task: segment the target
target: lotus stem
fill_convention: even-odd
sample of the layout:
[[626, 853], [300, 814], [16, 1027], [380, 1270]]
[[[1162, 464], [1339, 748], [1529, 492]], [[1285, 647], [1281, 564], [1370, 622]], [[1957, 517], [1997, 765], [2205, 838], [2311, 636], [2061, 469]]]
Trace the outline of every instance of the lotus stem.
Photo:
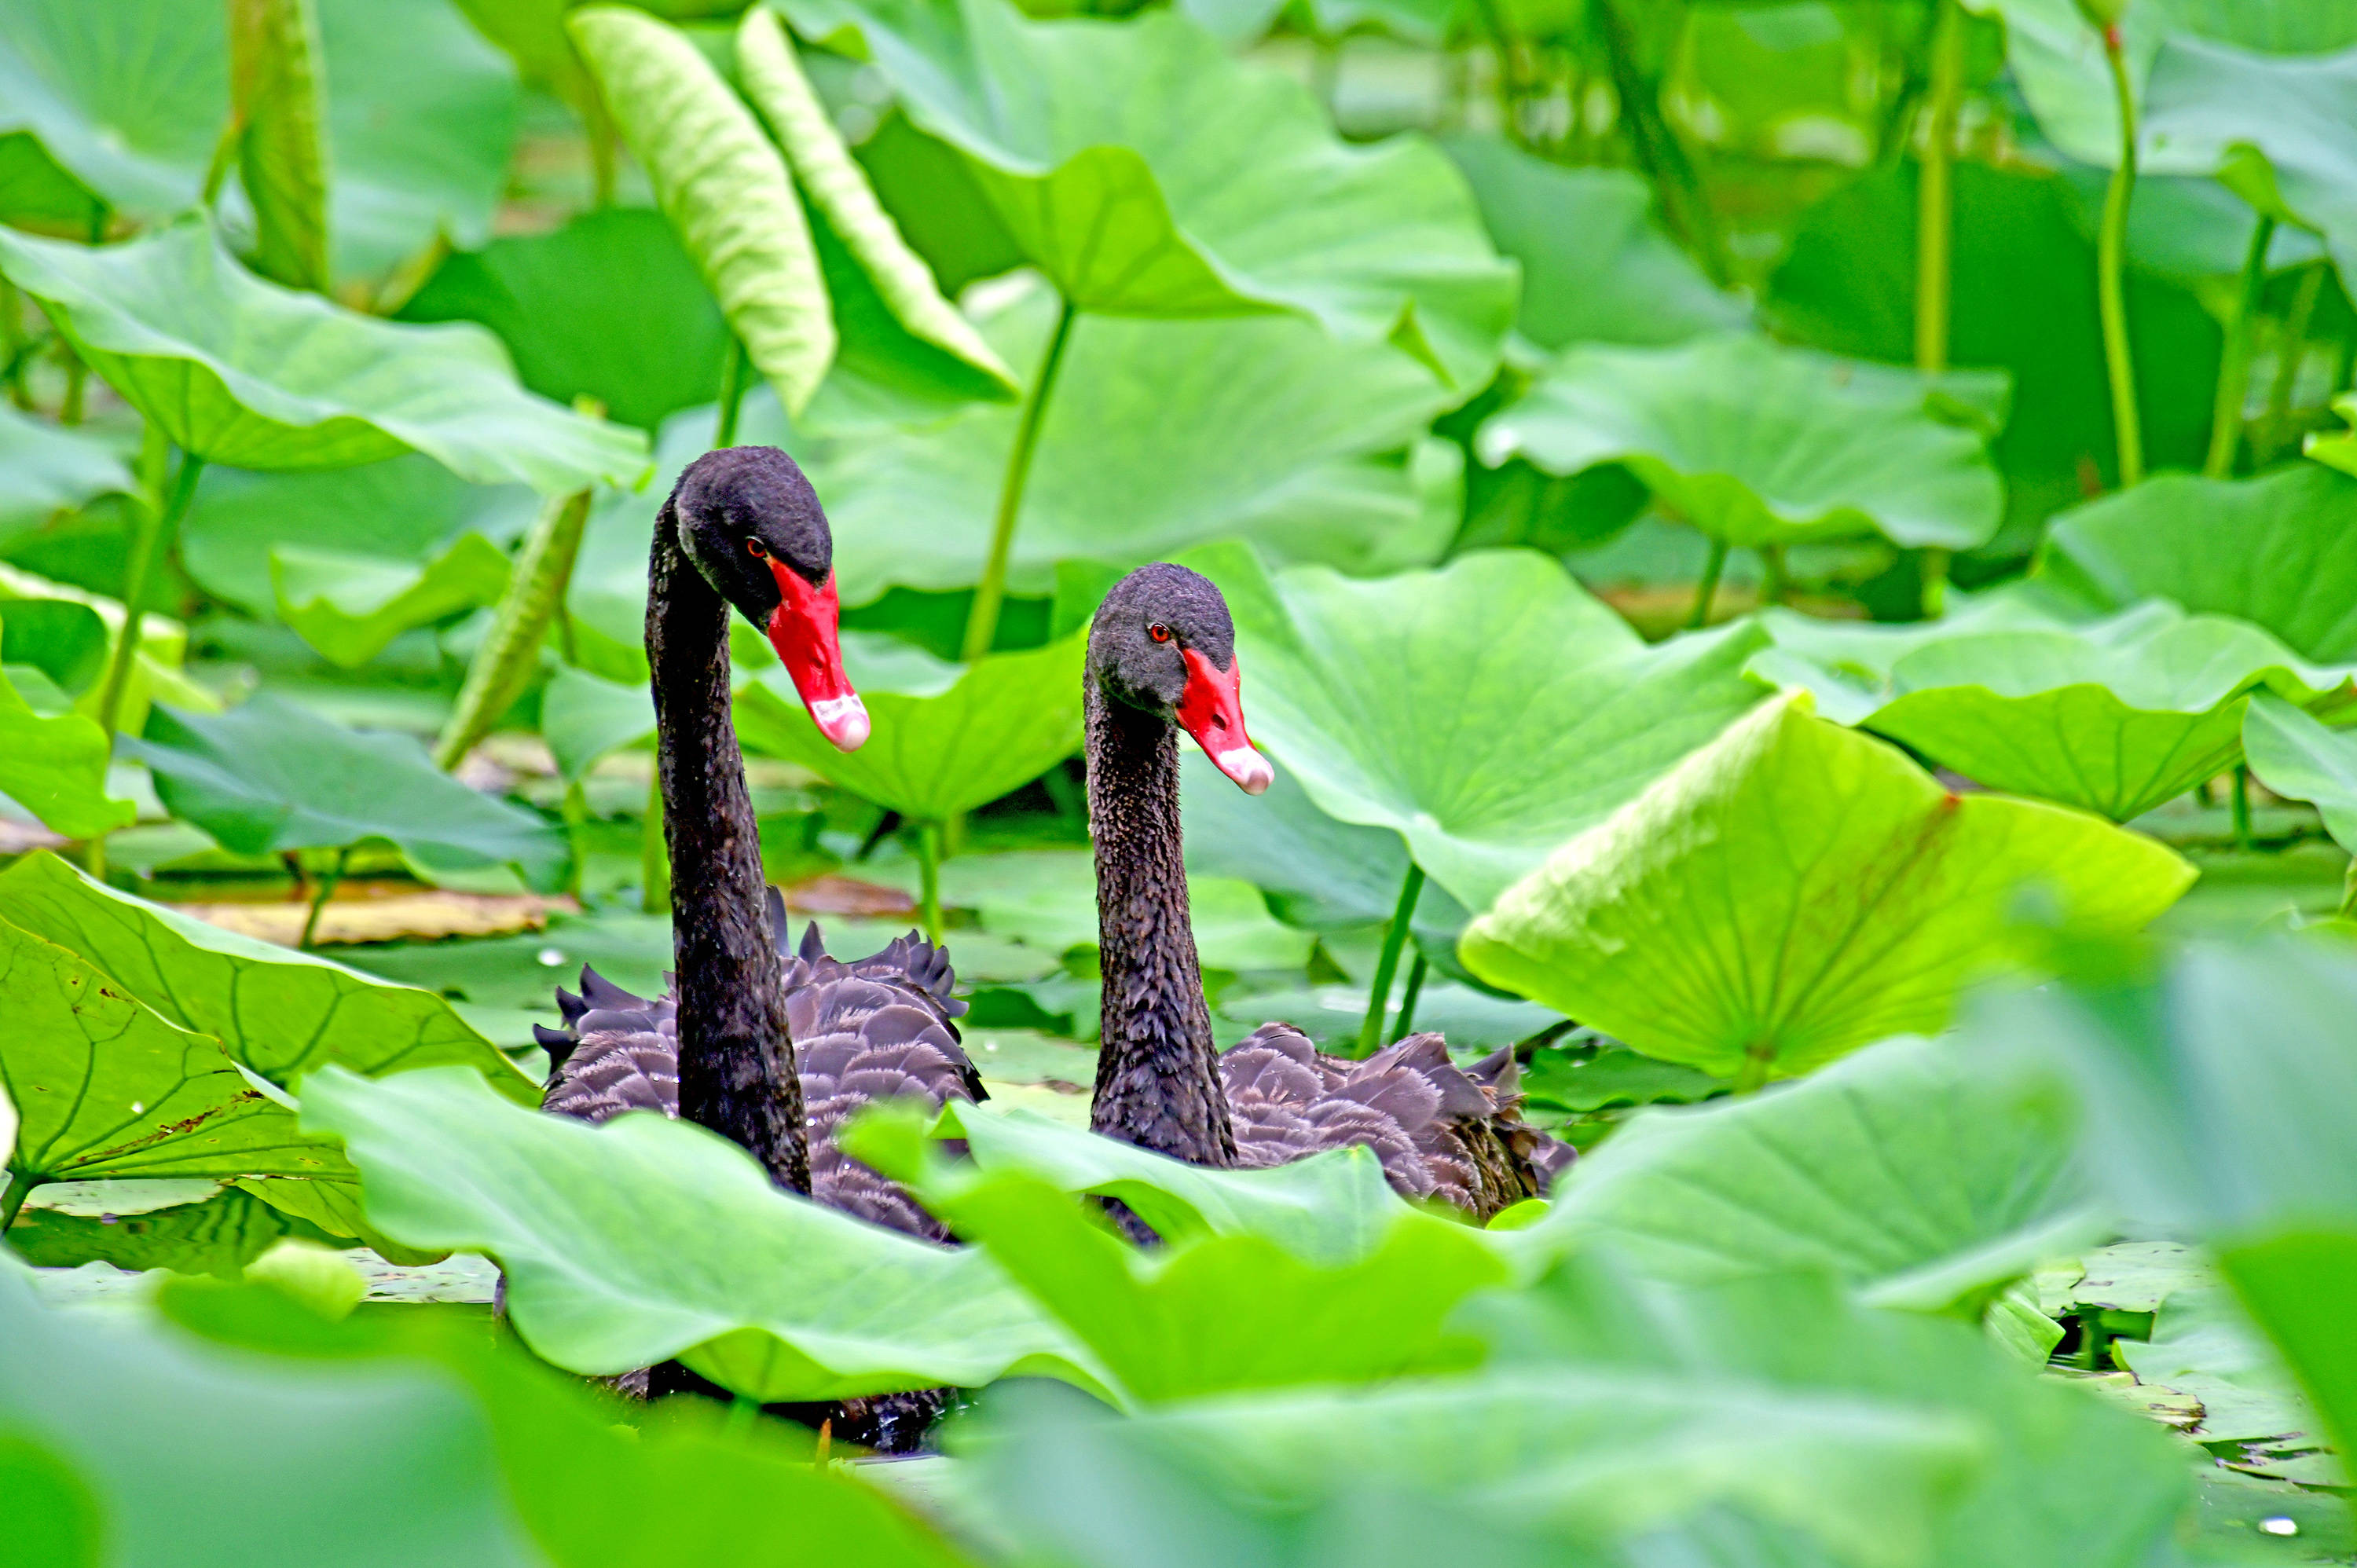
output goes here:
[[1411, 859], [1394, 915], [1385, 929], [1384, 938], [1372, 980], [1369, 1003], [1359, 1038], [1357, 1055], [1361, 1058], [1372, 1055], [1382, 1043], [1391, 989], [1426, 878], [1423, 869]]
[[1602, 39], [1623, 126], [1636, 163], [1663, 197], [1664, 208], [1714, 283], [1725, 286], [1729, 272], [1724, 242], [1692, 164], [1660, 109], [1659, 84], [1639, 68], [1630, 27], [1616, 0], [1588, 0], [1591, 27]]
[[1412, 1030], [1415, 1015], [1420, 993], [1428, 973], [1428, 961], [1420, 948], [1414, 955], [1403, 991], [1399, 1015], [1389, 1037], [1394, 1044], [1405, 1037]]
[[2266, 433], [2266, 450], [2257, 455], [2260, 461], [2270, 460], [2291, 435], [2291, 403], [2299, 369], [2305, 359], [2307, 338], [2329, 262], [2321, 259], [2307, 265], [2295, 290], [2290, 310], [2285, 318], [2263, 427]]
[[66, 364], [66, 385], [59, 413], [59, 424], [69, 427], [79, 426], [84, 421], [88, 376], [87, 365], [69, 345], [62, 349]]
[[665, 834], [664, 814], [660, 757], [657, 757], [643, 820], [641, 847], [641, 909], [646, 914], [668, 914], [671, 909], [671, 875]]
[[2344, 886], [2340, 905], [2336, 912], [2336, 918], [2346, 920], [2357, 919], [2357, 855], [2352, 855], [2344, 872]]
[[942, 827], [938, 822], [920, 824], [916, 837], [920, 879], [920, 916], [927, 940], [938, 946], [942, 940], [942, 924], [939, 884], [942, 847]]
[[1722, 539], [1714, 538], [1709, 541], [1709, 550], [1692, 610], [1685, 624], [1686, 629], [1698, 629], [1706, 625], [1729, 549], [1727, 542]]
[[546, 498], [517, 560], [489, 630], [470, 664], [453, 714], [436, 744], [434, 761], [445, 770], [454, 769], [515, 701], [538, 670], [540, 650], [566, 591], [586, 529], [592, 492], [586, 488], [570, 495]]
[[1915, 305], [1915, 356], [1917, 368], [1927, 374], [1938, 375], [1947, 370], [1950, 337], [1953, 152], [1962, 91], [1964, 27], [1959, 0], [1938, 0], [1932, 52], [1930, 101], [1925, 145], [1919, 169], [1917, 268]]
[[2220, 365], [2210, 443], [2202, 471], [2207, 478], [2222, 478], [2230, 475], [2242, 433], [2243, 411], [2248, 392], [2253, 335], [2265, 283], [2266, 256], [2276, 225], [2275, 218], [2262, 213], [2256, 219], [2244, 263], [2235, 316], [2228, 326]]
[[1920, 554], [1920, 601], [1922, 618], [1929, 620], [1940, 619], [1944, 614], [1944, 604], [1953, 553], [1941, 547], [1925, 547]]
[[963, 641], [962, 659], [972, 664], [990, 652], [1003, 604], [1006, 576], [1025, 489], [1045, 411], [1078, 313], [1073, 301], [1061, 299], [1060, 313], [1040, 365], [1024, 402], [1004, 477], [994, 521], [992, 540], [983, 575], [978, 584]]
[[2114, 83], [2121, 130], [2119, 159], [2107, 188], [2098, 242], [2099, 307], [2115, 420], [2119, 483], [2123, 489], [2140, 483], [2144, 470], [2140, 421], [2124, 293], [2124, 274], [2127, 217], [2136, 175], [2136, 117], [2116, 26], [2104, 29], [2105, 60]]
[[0, 1233], [4, 1233], [12, 1227], [30, 1193], [39, 1184], [39, 1179], [23, 1171], [11, 1171], [5, 1192], [0, 1192]]
[[310, 901], [308, 911], [296, 945], [298, 950], [311, 950], [326, 905], [330, 901], [345, 875], [352, 847], [346, 845], [339, 849], [331, 868], [321, 877]]
[[143, 632], [145, 597], [156, 561], [165, 551], [188, 510], [204, 466], [204, 459], [184, 451], [171, 493], [159, 508], [143, 509], [142, 524], [135, 539], [124, 594], [124, 621], [106, 672], [98, 714], [99, 723], [111, 746], [116, 733], [122, 703]]
[[1766, 1086], [1775, 1058], [1775, 1050], [1772, 1044], [1757, 1043], [1746, 1048], [1743, 1063], [1733, 1082], [1732, 1094], [1744, 1097], [1756, 1092]]
[[2250, 771], [2247, 763], [2237, 763], [2233, 770], [2231, 789], [2231, 812], [2234, 843], [2238, 849], [2247, 851], [2255, 847], [2249, 796]]
[[1760, 606], [1783, 603], [1790, 590], [1785, 548], [1780, 544], [1764, 544], [1760, 549], [1763, 571], [1758, 596]]
[[23, 367], [31, 349], [24, 326], [20, 294], [12, 281], [0, 276], [0, 376], [5, 376], [11, 402], [21, 411], [30, 412], [34, 405], [23, 380]]
[[724, 358], [718, 401], [718, 414], [713, 449], [725, 449], [735, 445], [744, 386], [747, 357], [741, 339], [732, 331]]

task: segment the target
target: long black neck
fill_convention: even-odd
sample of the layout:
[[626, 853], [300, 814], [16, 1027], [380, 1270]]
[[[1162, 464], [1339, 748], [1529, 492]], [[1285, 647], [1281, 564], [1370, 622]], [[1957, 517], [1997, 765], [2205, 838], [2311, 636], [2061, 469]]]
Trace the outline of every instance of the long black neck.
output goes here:
[[684, 1119], [718, 1132], [750, 1151], [781, 1187], [807, 1193], [811, 1187], [801, 1089], [778, 982], [778, 956], [769, 921], [757, 824], [731, 715], [726, 604], [680, 548], [673, 510], [667, 502], [658, 519], [651, 561], [646, 637], [656, 714], [664, 829], [672, 868], [681, 1113]]
[[1167, 721], [1102, 695], [1092, 679], [1086, 693], [1089, 816], [1095, 854], [1103, 977], [1102, 1040], [1092, 1114], [1092, 1130], [1199, 1165], [1228, 1168], [1237, 1162], [1229, 1106], [1222, 1085], [1190, 924], [1180, 824], [1177, 731]]

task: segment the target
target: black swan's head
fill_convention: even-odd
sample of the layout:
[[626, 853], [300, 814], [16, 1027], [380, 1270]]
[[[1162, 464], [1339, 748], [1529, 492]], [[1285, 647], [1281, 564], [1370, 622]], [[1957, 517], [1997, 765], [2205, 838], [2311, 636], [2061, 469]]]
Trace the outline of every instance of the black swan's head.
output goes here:
[[740, 446], [709, 452], [686, 467], [671, 497], [682, 546], [714, 588], [750, 621], [764, 628], [819, 730], [841, 751], [856, 750], [869, 736], [869, 717], [844, 671], [838, 640], [838, 602], [833, 572], [831, 531], [813, 487], [791, 457], [773, 447]]
[[1273, 767], [1251, 745], [1242, 713], [1233, 625], [1223, 596], [1210, 580], [1184, 567], [1157, 563], [1139, 568], [1115, 585], [1097, 610], [1088, 643], [1088, 678], [1107, 696], [1181, 725], [1222, 772], [1249, 794], [1261, 794], [1274, 779]]

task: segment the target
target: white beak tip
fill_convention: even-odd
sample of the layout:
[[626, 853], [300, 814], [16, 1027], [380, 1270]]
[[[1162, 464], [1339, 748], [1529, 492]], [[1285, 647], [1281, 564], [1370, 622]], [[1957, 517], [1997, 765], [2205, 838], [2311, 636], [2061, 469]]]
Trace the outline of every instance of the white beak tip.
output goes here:
[[859, 696], [853, 694], [842, 697], [819, 699], [807, 704], [815, 727], [840, 751], [846, 753], [857, 750], [870, 737], [871, 721]]
[[1250, 746], [1242, 746], [1220, 753], [1213, 759], [1218, 768], [1249, 795], [1257, 796], [1267, 790], [1274, 779], [1274, 768], [1265, 757]]

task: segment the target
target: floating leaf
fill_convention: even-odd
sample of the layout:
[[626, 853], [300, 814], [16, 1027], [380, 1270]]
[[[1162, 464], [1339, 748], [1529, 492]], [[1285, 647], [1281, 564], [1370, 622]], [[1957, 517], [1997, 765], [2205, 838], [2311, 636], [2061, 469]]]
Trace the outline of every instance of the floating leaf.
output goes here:
[[1653, 223], [1652, 188], [1641, 176], [1625, 169], [1566, 166], [1524, 152], [1499, 136], [1459, 134], [1444, 138], [1441, 145], [1470, 185], [1494, 242], [1522, 266], [1522, 303], [1516, 325], [1523, 335], [1550, 350], [1577, 340], [1661, 345], [1744, 326], [1748, 315], [1739, 301], [1712, 286], [1697, 266]]
[[59, 511], [77, 509], [103, 494], [136, 495], [135, 482], [125, 464], [108, 443], [87, 432], [69, 429], [23, 415], [11, 406], [0, 405], [0, 529], [12, 530], [40, 524]]
[[199, 825], [233, 854], [262, 854], [287, 849], [347, 846], [371, 837], [390, 841], [428, 877], [512, 865], [533, 886], [548, 887], [561, 879], [569, 853], [563, 834], [536, 814], [479, 793], [436, 768], [416, 742], [404, 736], [355, 734], [265, 693], [217, 717], [161, 711], [148, 722], [146, 740], [121, 743], [153, 773], [158, 795], [173, 813]]
[[25, 1262], [42, 1267], [73, 1267], [98, 1259], [130, 1273], [163, 1267], [185, 1274], [209, 1273], [235, 1281], [247, 1264], [288, 1237], [322, 1241], [326, 1233], [275, 1208], [245, 1191], [218, 1188], [205, 1199], [129, 1215], [70, 1213], [28, 1206], [7, 1233], [8, 1246]]
[[479, 533], [468, 532], [424, 565], [282, 543], [270, 553], [271, 571], [279, 618], [333, 664], [354, 670], [374, 659], [402, 632], [499, 602], [508, 586], [511, 564], [506, 554]]
[[2255, 626], [2220, 617], [2185, 617], [2167, 603], [2150, 603], [2105, 620], [2066, 629], [1963, 630], [1943, 638], [1934, 626], [1880, 639], [1865, 628], [1818, 635], [1822, 623], [1783, 613], [1770, 618], [1779, 647], [1751, 662], [1751, 672], [1810, 689], [1825, 716], [1896, 739], [1919, 755], [1987, 787], [2051, 800], [2125, 822], [2179, 796], [2240, 760], [2244, 712], [2254, 693], [2270, 690], [2306, 706], [2348, 685], [2349, 671], [2311, 667]]
[[1312, 565], [1267, 575], [1248, 551], [1220, 546], [1192, 559], [1223, 587], [1237, 626], [1247, 720], [1254, 736], [1330, 818], [1395, 830], [1425, 869], [1469, 909], [1480, 909], [1564, 841], [1602, 819], [1759, 699], [1763, 691], [1738, 672], [1764, 636], [1749, 626], [1650, 649], [1614, 613], [1582, 591], [1557, 563], [1531, 552], [1475, 552], [1441, 569], [1360, 583]]
[[665, 215], [695, 261], [745, 351], [791, 413], [800, 413], [834, 360], [837, 337], [807, 225], [780, 154], [728, 85], [683, 35], [640, 11], [603, 5], [572, 12], [566, 25], [624, 137], [647, 170]]
[[136, 814], [135, 803], [108, 798], [107, 771], [111, 749], [107, 737], [95, 721], [76, 712], [45, 717], [37, 714], [5, 674], [0, 674], [0, 791], [35, 815], [46, 827], [70, 839], [91, 839], [129, 823]]
[[1964, 550], [1986, 542], [1999, 523], [2004, 498], [1979, 433], [1933, 413], [1934, 384], [1913, 373], [1776, 345], [1755, 336], [1719, 336], [1669, 349], [1575, 346], [1553, 362], [1529, 392], [1480, 427], [1478, 452], [1493, 467], [1517, 456], [1553, 474], [1574, 475], [1603, 463], [1624, 463], [1670, 510], [1717, 540], [1749, 547], [1878, 531], [1899, 543]]
[[610, 1375], [675, 1357], [726, 1387], [766, 1401], [830, 1399], [1036, 1372], [1097, 1386], [1082, 1354], [977, 1250], [946, 1250], [843, 1216], [778, 1190], [745, 1152], [698, 1127], [653, 1116], [630, 1116], [596, 1129], [499, 1101], [473, 1074], [446, 1068], [372, 1083], [330, 1069], [307, 1081], [305, 1117], [340, 1134], [365, 1175], [369, 1219], [405, 1244], [487, 1251], [507, 1273], [509, 1319], [541, 1357], [573, 1371]]
[[747, 748], [802, 763], [840, 787], [920, 822], [938, 822], [981, 806], [1028, 782], [1074, 751], [1081, 742], [1084, 632], [1037, 650], [994, 655], [963, 669], [899, 650], [896, 662], [916, 666], [900, 683], [920, 688], [909, 692], [864, 678], [857, 640], [846, 636], [846, 667], [872, 717], [872, 736], [856, 753], [841, 753], [820, 734], [780, 669], [744, 685], [735, 701], [738, 735]]
[[810, 37], [853, 26], [916, 125], [962, 153], [973, 177], [1019, 248], [1080, 310], [1112, 315], [1194, 317], [1284, 309], [1308, 315], [1336, 335], [1396, 344], [1465, 392], [1488, 379], [1513, 307], [1513, 272], [1491, 252], [1460, 178], [1435, 147], [1406, 136], [1366, 148], [1343, 144], [1311, 95], [1276, 70], [1234, 60], [1207, 34], [1178, 16], [1153, 12], [1117, 25], [1079, 20], [1032, 22], [1002, 0], [881, 0], [807, 9]]
[[2233, 481], [2170, 474], [2075, 510], [2055, 520], [2041, 555], [2041, 575], [2104, 607], [2123, 607], [2146, 597], [2166, 597], [2193, 613], [2233, 616], [2263, 627], [2307, 658], [2331, 662], [2357, 658], [2357, 480], [2314, 465], [2301, 464], [2263, 478]]
[[1648, 1054], [1721, 1075], [1795, 1076], [1878, 1038], [1943, 1026], [1964, 982], [2005, 964], [2007, 922], [2033, 912], [2082, 934], [2133, 931], [2165, 910], [2193, 880], [2193, 869], [2160, 844], [2065, 809], [1991, 795], [1952, 796], [1892, 746], [1815, 718], [1803, 694], [1768, 704], [1737, 723], [1613, 817], [1565, 845], [1467, 929], [1459, 954], [1477, 976], [1554, 1007]]
[[18, 1115], [15, 1146], [7, 1160], [12, 1175], [38, 1183], [101, 1177], [351, 1174], [334, 1146], [298, 1132], [293, 1113], [253, 1088], [217, 1038], [182, 1030], [124, 993], [106, 974], [67, 949], [0, 920], [0, 996], [13, 1023], [0, 1044], [0, 1084]]
[[438, 993], [383, 981], [331, 961], [248, 939], [99, 884], [53, 855], [36, 852], [0, 874], [0, 898], [15, 926], [78, 954], [168, 1022], [220, 1039], [234, 1059], [258, 1075], [291, 1090], [304, 1073], [332, 1061], [370, 1075], [437, 1065], [474, 1066], [508, 1098], [536, 1105], [538, 1089], [462, 1020]]
[[774, 131], [813, 206], [873, 285], [894, 321], [911, 337], [981, 372], [985, 386], [1010, 398], [1017, 392], [1012, 373], [970, 323], [942, 295], [930, 270], [904, 241], [804, 76], [784, 28], [766, 5], [748, 9], [736, 35], [737, 58], [746, 91]]
[[644, 470], [644, 441], [635, 433], [591, 421], [522, 392], [497, 341], [473, 326], [409, 327], [381, 321], [262, 281], [237, 265], [205, 222], [193, 218], [127, 243], [94, 249], [0, 231], [0, 271], [38, 300], [79, 355], [184, 449], [210, 462], [266, 470], [335, 467], [419, 450], [476, 482], [522, 481], [544, 491], [569, 491], [600, 480], [633, 483]]
[[238, 0], [229, 7], [231, 113], [237, 124], [242, 177], [256, 219], [255, 271], [288, 287], [323, 292], [328, 288], [328, 178], [320, 75], [322, 47], [310, 0]]

